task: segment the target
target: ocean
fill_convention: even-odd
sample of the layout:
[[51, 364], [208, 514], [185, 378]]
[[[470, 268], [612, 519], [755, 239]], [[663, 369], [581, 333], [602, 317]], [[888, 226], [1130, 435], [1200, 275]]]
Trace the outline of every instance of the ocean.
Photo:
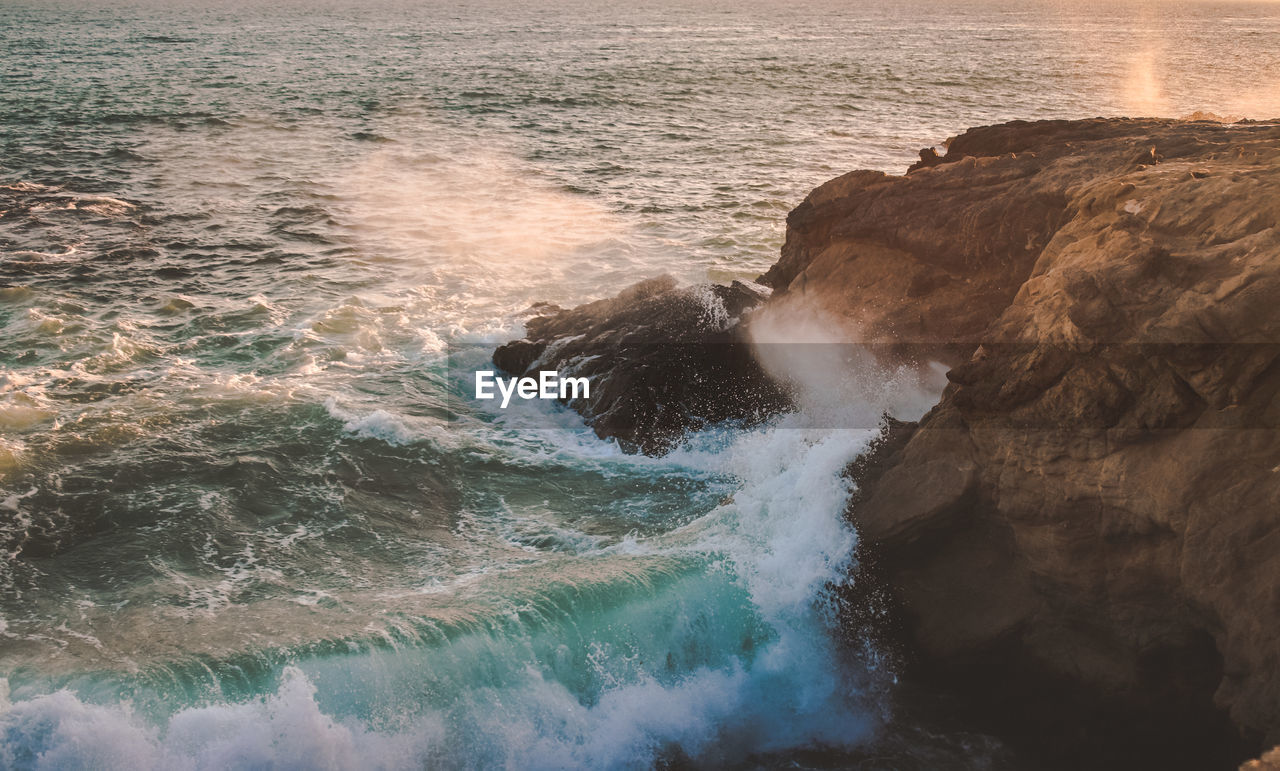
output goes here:
[[531, 303], [580, 304], [665, 272], [686, 283], [754, 278], [776, 261], [788, 211], [822, 181], [860, 167], [900, 174], [919, 152], [969, 127], [1013, 119], [1212, 113], [1231, 118], [1280, 116], [1280, 3], [793, 1], [265, 2], [7, 0], [0, 8], [0, 735], [0, 767], [13, 769], [858, 767], [869, 768], [999, 767], [1006, 755], [993, 739], [918, 723], [897, 695], [893, 657], [836, 625], [831, 588], [848, 576], [858, 539], [841, 514], [850, 489], [841, 471], [874, 439], [874, 431], [811, 428], [796, 414], [747, 430], [719, 426], [660, 459], [623, 454], [558, 406], [522, 412], [477, 406], [450, 362], [484, 366], [496, 345], [518, 336]]

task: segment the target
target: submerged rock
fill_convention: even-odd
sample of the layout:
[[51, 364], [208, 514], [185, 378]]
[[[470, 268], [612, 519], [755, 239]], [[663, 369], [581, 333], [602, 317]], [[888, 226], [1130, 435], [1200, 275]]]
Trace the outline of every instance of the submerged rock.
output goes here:
[[590, 378], [592, 398], [572, 400], [568, 405], [584, 416], [600, 438], [614, 438], [626, 451], [658, 455], [669, 451], [687, 432], [725, 421], [755, 422], [789, 407], [785, 391], [767, 378], [753, 357], [742, 320], [745, 314], [769, 296], [766, 288], [735, 281], [730, 285], [677, 286], [673, 278], [666, 276], [639, 282], [614, 297], [567, 310], [546, 305], [526, 323], [527, 337], [501, 346], [494, 353], [495, 365], [513, 375], [536, 375], [539, 370], [558, 370], [561, 375]]

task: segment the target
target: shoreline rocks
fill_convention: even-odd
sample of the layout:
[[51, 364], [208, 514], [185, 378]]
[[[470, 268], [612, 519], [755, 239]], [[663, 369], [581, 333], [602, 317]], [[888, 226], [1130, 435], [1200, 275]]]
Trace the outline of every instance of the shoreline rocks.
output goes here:
[[[926, 151], [904, 176], [855, 171], [819, 186], [790, 215], [781, 258], [759, 281], [775, 290], [768, 300], [745, 285], [680, 290], [669, 282], [638, 285], [617, 298], [532, 319], [527, 339], [501, 348], [494, 361], [512, 373], [542, 365], [575, 367], [604, 382], [605, 402], [582, 411], [598, 432], [644, 452], [664, 452], [684, 431], [726, 418], [758, 419], [788, 407], [788, 399], [750, 360], [743, 319], [757, 306], [800, 305], [837, 321], [855, 342], [899, 360], [943, 362], [949, 381], [937, 405], [916, 424], [896, 424], [875, 453], [849, 468], [857, 487], [848, 510], [868, 566], [893, 609], [895, 632], [916, 676], [959, 693], [978, 719], [1045, 766], [1107, 768], [1230, 768], [1280, 741], [1280, 362], [1280, 124], [1096, 118], [974, 128], [948, 141], [946, 154]], [[696, 361], [660, 350], [664, 342], [719, 345], [723, 355]], [[725, 321], [707, 325], [690, 296], [720, 297]], [[716, 399], [734, 391], [753, 395], [727, 410]], [[691, 365], [696, 376], [686, 387], [663, 390]]]
[[[899, 602], [904, 637], [924, 673], [965, 693], [996, 726], [1069, 765], [1224, 769], [1280, 738], [1280, 513], [1280, 305], [1280, 126], [1097, 120], [997, 126], [973, 130], [951, 141], [947, 154], [900, 177], [854, 177], [811, 196], [771, 282], [844, 314], [873, 335], [915, 343], [969, 342], [973, 353], [953, 366], [942, 400], [890, 453], [856, 476], [860, 491], [848, 512]], [[916, 290], [885, 274], [885, 260], [913, 274]], [[913, 225], [906, 238], [889, 227], [895, 217]], [[958, 299], [956, 284], [973, 288], [972, 300]]]
[[511, 375], [536, 375], [539, 369], [555, 369], [565, 376], [586, 377], [591, 380], [592, 398], [568, 403], [581, 414], [600, 438], [614, 438], [625, 451], [659, 455], [671, 450], [687, 432], [731, 420], [748, 425], [790, 408], [786, 390], [773, 382], [757, 363], [745, 334], [744, 316], [767, 299], [768, 289], [743, 283], [678, 287], [673, 278], [665, 276], [639, 282], [614, 297], [569, 309], [547, 307], [526, 322], [527, 337], [500, 346], [494, 353], [494, 364]]

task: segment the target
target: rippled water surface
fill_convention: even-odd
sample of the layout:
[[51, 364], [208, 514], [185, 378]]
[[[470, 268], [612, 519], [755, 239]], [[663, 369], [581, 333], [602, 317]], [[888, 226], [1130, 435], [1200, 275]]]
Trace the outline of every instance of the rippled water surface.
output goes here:
[[[864, 762], [895, 723], [876, 654], [835, 643], [823, 587], [845, 575], [856, 539], [839, 517], [847, 490], [839, 472], [872, 438], [864, 431], [718, 430], [664, 459], [629, 457], [594, 439], [570, 413], [540, 415], [564, 430], [522, 430], [520, 416], [469, 409], [445, 359], [484, 365], [494, 344], [517, 335], [531, 302], [581, 303], [663, 271], [689, 282], [754, 277], [774, 262], [788, 212], [815, 184], [856, 167], [900, 172], [918, 152], [967, 127], [1009, 119], [1209, 111], [1236, 118], [1280, 115], [1280, 5], [784, 2], [214, 3], [8, 2], [0, 7], [0, 668], [0, 767], [187, 767], [647, 766], [653, 763]], [[930, 749], [987, 762], [1000, 753], [961, 735]], [[895, 762], [931, 766], [925, 751]]]

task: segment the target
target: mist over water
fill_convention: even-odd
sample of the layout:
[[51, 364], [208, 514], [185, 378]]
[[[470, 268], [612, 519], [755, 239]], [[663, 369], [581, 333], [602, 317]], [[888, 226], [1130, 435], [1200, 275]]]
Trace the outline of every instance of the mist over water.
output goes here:
[[[857, 540], [840, 515], [849, 489], [841, 473], [875, 432], [812, 427], [866, 424], [882, 412], [922, 412], [940, 383], [929, 373], [815, 372], [803, 361], [774, 362], [809, 385], [804, 411], [751, 431], [715, 429], [661, 460], [624, 455], [558, 409], [534, 418], [471, 407], [449, 357], [484, 366], [494, 346], [516, 335], [531, 302], [582, 303], [664, 271], [686, 282], [756, 277], [776, 259], [787, 214], [815, 184], [856, 167], [900, 172], [918, 152], [969, 126], [1010, 119], [1132, 114], [1274, 117], [1280, 64], [1280, 6], [1267, 3], [597, 3], [538, 3], [212, 3], [16, 2], [0, 6], [0, 677], [0, 767], [646, 767], [655, 763], [773, 764], [819, 748], [830, 758], [858, 759], [894, 730], [892, 679], [872, 644], [837, 643], [828, 586], [845, 580]], [[789, 340], [828, 327], [801, 314], [761, 328]]]

